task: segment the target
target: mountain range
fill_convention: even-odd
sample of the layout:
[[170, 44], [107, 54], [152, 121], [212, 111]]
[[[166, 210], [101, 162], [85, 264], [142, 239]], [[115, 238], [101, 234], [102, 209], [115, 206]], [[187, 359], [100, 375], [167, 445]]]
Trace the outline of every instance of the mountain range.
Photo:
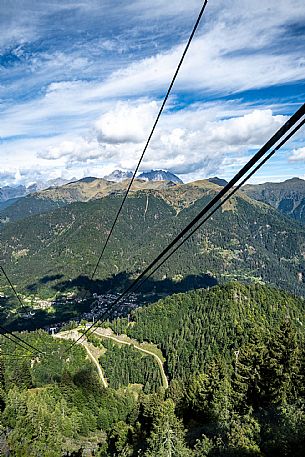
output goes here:
[[168, 171], [160, 170], [152, 170], [150, 171], [144, 172], [139, 175], [138, 178], [147, 181], [165, 181], [163, 180], [169, 181], [180, 184], [184, 183], [181, 179], [174, 174]]
[[[0, 205], [0, 226], [7, 223], [19, 220], [32, 215], [45, 213], [57, 208], [63, 207], [74, 202], [85, 202], [90, 200], [102, 198], [111, 194], [121, 194], [125, 192], [127, 187], [126, 181], [109, 181], [103, 178], [87, 177], [79, 180], [68, 183], [58, 187], [50, 187], [34, 193], [26, 195], [25, 197], [12, 199], [2, 202], [2, 208]], [[131, 191], [131, 193], [146, 189], [156, 190], [170, 187], [176, 185], [171, 181], [148, 181], [135, 179]]]
[[[15, 221], [31, 215], [47, 212], [74, 202], [84, 202], [94, 199], [102, 198], [113, 193], [117, 194], [123, 193], [126, 189], [127, 185], [124, 181], [130, 177], [130, 172], [124, 172], [116, 170], [105, 178], [87, 177], [62, 184], [56, 186], [57, 180], [48, 181], [48, 187], [36, 192], [37, 184], [27, 187], [21, 186], [14, 188], [6, 187], [2, 188], [2, 201], [0, 201], [0, 227], [5, 223]], [[251, 184], [243, 186], [242, 192], [253, 199], [263, 202], [275, 208], [284, 214], [302, 223], [305, 223], [305, 181], [299, 178], [293, 178], [280, 183]], [[160, 190], [183, 183], [180, 179], [171, 173], [160, 170], [143, 173], [134, 181], [131, 192], [136, 192], [140, 190]], [[227, 181], [218, 177], [208, 178], [207, 182], [222, 187], [226, 185]], [[27, 193], [22, 199], [22, 192]], [[166, 181], [165, 177], [172, 178]]]
[[[160, 170], [150, 170], [152, 171], [141, 172], [137, 177], [137, 179], [148, 181], [171, 181], [175, 183], [184, 183], [181, 179], [174, 174], [168, 171]], [[132, 178], [133, 174], [130, 170], [125, 172], [120, 170], [116, 170], [103, 178], [109, 181], [120, 182], [126, 179]]]
[[[115, 183], [101, 179], [89, 178], [62, 186], [44, 190], [37, 194], [24, 197], [0, 212], [1, 219], [0, 262], [5, 264], [15, 283], [25, 291], [51, 295], [60, 290], [75, 290], [81, 286], [80, 278], [89, 276], [121, 202], [126, 186], [125, 182]], [[305, 228], [269, 205], [250, 198], [245, 192], [238, 192], [157, 273], [153, 281], [148, 281], [147, 287], [162, 290], [181, 290], [192, 288], [197, 282], [200, 286], [232, 279], [270, 283], [305, 295], [304, 274], [305, 269], [304, 250]], [[102, 289], [121, 288], [158, 254], [163, 247], [193, 218], [220, 189], [218, 185], [206, 180], [185, 184], [177, 184], [167, 181], [151, 181], [135, 180], [134, 186], [124, 208], [96, 278], [95, 286]]]
[[104, 176], [104, 179], [110, 181], [116, 182], [120, 182], [126, 179], [128, 179], [132, 178], [133, 174], [132, 171], [127, 171], [125, 172], [121, 170], [114, 170], [113, 172], [108, 175]]
[[[66, 184], [78, 182], [80, 183], [85, 182], [89, 183], [96, 180], [101, 179], [94, 177], [85, 177], [79, 180], [73, 178], [69, 180], [58, 178], [42, 182], [34, 183], [28, 186], [21, 185], [13, 186], [5, 186], [0, 189], [0, 211], [15, 203], [17, 199], [25, 196], [35, 194], [43, 190], [53, 188], [57, 188]], [[182, 183], [182, 180], [172, 173], [168, 171], [160, 170], [152, 170], [149, 172], [143, 172], [136, 178], [146, 181], [170, 181], [176, 183]], [[134, 174], [130, 171], [114, 170], [113, 172], [103, 178], [104, 180], [118, 183], [131, 178]]]
[[[60, 178], [55, 178], [57, 179], [52, 179], [45, 182], [34, 183], [28, 186], [21, 185], [13, 186], [5, 186], [0, 189], [0, 209], [4, 207], [3, 203], [9, 200], [18, 198], [23, 197], [29, 194], [35, 193], [47, 188], [61, 186], [71, 181], [67, 180]], [[76, 178], [72, 178], [71, 182], [76, 180]]]

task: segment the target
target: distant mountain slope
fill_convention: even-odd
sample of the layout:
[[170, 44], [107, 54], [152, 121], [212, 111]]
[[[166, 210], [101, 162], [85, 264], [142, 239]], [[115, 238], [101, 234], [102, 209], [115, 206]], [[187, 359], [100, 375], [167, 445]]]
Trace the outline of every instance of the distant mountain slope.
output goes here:
[[[27, 187], [22, 185], [14, 186], [5, 186], [0, 189], [0, 203], [16, 198], [23, 197], [27, 195], [32, 194], [47, 188], [60, 186], [68, 183], [70, 180], [59, 178], [55, 178], [57, 179], [52, 179], [45, 182], [40, 182], [31, 184]], [[76, 181], [73, 177], [71, 181]], [[0, 208], [1, 210], [1, 205]]]
[[123, 172], [125, 171], [118, 170], [114, 170], [113, 172], [106, 176], [103, 178], [109, 181], [118, 182], [124, 181], [123, 180], [132, 178], [133, 174], [131, 171]]
[[0, 201], [0, 212], [5, 209], [14, 204], [18, 201], [20, 197], [14, 197], [16, 198], [12, 198], [4, 201]]
[[[149, 171], [140, 173], [137, 179], [148, 181], [171, 181], [175, 183], [184, 183], [181, 179], [174, 174], [168, 171], [160, 170], [153, 170]], [[113, 172], [103, 178], [110, 181], [119, 182], [132, 178], [133, 174], [131, 171], [114, 170]]]
[[5, 203], [9, 202], [11, 204], [7, 205], [0, 206], [0, 229], [2, 229], [6, 224], [20, 220], [33, 215], [45, 213], [66, 205], [66, 202], [49, 199], [40, 198], [40, 197], [34, 195], [30, 195], [20, 198], [12, 200], [14, 201], [9, 200]]
[[217, 177], [212, 177], [207, 180], [210, 182], [216, 184], [222, 187], [226, 186], [229, 183], [225, 180]]
[[26, 188], [26, 194], [32, 194], [49, 188], [61, 186], [74, 181], [77, 179], [75, 178], [71, 178], [71, 180], [60, 178], [54, 178], [56, 179], [52, 179], [45, 181], [39, 181], [37, 182], [32, 184]]
[[24, 196], [27, 192], [27, 190], [25, 186], [19, 185], [20, 186], [15, 186], [9, 187], [11, 186], [5, 186], [1, 188], [0, 189], [0, 202], [3, 202], [8, 200], [11, 199]]
[[[147, 281], [147, 289], [174, 290], [192, 288], [198, 279], [201, 285], [207, 275], [218, 280], [233, 279], [267, 282], [305, 295], [304, 273], [305, 269], [305, 229], [297, 223], [289, 220], [269, 206], [251, 199], [243, 193], [238, 193], [159, 270], [153, 281]], [[90, 275], [121, 201], [121, 195], [112, 192], [104, 198], [74, 203], [44, 214], [32, 216], [15, 223], [6, 223], [1, 233], [0, 248], [0, 261], [5, 263], [15, 283], [29, 290], [55, 291], [57, 287], [68, 290], [79, 284], [77, 278], [81, 275]], [[199, 181], [191, 184], [163, 188], [139, 190], [131, 194], [126, 203], [104, 259], [97, 273], [95, 284], [105, 288], [122, 288], [131, 276], [142, 270], [160, 251], [198, 212], [219, 191], [219, 186], [207, 181]]]
[[[126, 191], [128, 185], [128, 181], [112, 182], [102, 178], [88, 177], [57, 187], [53, 187], [16, 199], [9, 200], [6, 202], [0, 202], [0, 227], [9, 222], [14, 222], [33, 215], [45, 213], [60, 207], [63, 207], [75, 202], [84, 202], [98, 198], [102, 198], [112, 193], [122, 193]], [[156, 181], [148, 182], [144, 180], [135, 179], [131, 189], [131, 193], [141, 190], [158, 190], [172, 187], [175, 184], [171, 182], [160, 182]]]
[[161, 180], [173, 181], [171, 182], [182, 184], [183, 182], [181, 179], [174, 174], [168, 171], [160, 170], [152, 170], [150, 171], [141, 173], [138, 177], [138, 179], [141, 179], [149, 181], [163, 181]]
[[271, 182], [255, 185], [250, 184], [244, 186], [242, 190], [252, 198], [262, 201], [276, 208], [284, 214], [293, 218], [305, 225], [305, 180], [298, 178], [293, 178], [276, 184]]
[[[95, 177], [87, 176], [89, 177], [85, 177], [78, 180], [74, 179], [73, 181], [69, 181], [69, 183], [64, 183], [67, 184], [72, 184], [77, 182], [80, 183], [91, 183], [99, 178]], [[59, 187], [60, 185], [58, 186], [53, 186], [55, 187]]]
[[107, 188], [111, 184], [106, 180], [89, 177], [57, 187], [51, 187], [29, 195], [19, 199], [6, 207], [0, 207], [0, 224], [16, 221], [32, 215], [45, 213], [60, 207], [62, 207], [74, 202], [81, 201], [87, 201], [93, 198], [100, 197], [111, 192], [110, 188], [107, 192]]

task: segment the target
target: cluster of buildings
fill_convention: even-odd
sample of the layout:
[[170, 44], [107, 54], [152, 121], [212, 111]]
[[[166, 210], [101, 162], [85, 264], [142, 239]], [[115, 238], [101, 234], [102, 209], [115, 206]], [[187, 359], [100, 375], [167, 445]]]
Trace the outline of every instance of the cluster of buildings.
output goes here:
[[125, 296], [108, 314], [108, 311], [112, 304], [117, 300], [121, 293], [115, 293], [97, 294], [95, 292], [91, 298], [71, 297], [62, 297], [58, 300], [56, 300], [56, 306], [61, 305], [65, 305], [68, 303], [88, 303], [88, 311], [82, 312], [73, 320], [60, 322], [45, 328], [51, 333], [56, 333], [64, 327], [68, 329], [77, 326], [83, 321], [95, 322], [103, 315], [103, 320], [112, 319], [119, 317], [127, 316], [131, 311], [142, 304], [141, 296], [138, 294], [132, 294], [125, 298]]

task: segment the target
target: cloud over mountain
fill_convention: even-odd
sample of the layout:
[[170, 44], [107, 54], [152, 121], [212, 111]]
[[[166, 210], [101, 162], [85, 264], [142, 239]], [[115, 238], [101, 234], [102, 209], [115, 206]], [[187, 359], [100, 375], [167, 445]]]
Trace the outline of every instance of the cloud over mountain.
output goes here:
[[[81, 177], [85, 174], [106, 174], [117, 168], [131, 169], [135, 165], [182, 52], [200, 7], [196, 0], [169, 2], [158, 0], [152, 4], [143, 0], [133, 0], [129, 2], [104, 0], [102, 8], [98, 0], [79, 1], [59, 0], [45, 4], [32, 0], [24, 0], [21, 15], [18, 0], [13, 0], [0, 7], [0, 25], [1, 73], [0, 96], [2, 109], [0, 166], [8, 181], [17, 181], [14, 176], [19, 171], [21, 180], [29, 180], [39, 173], [53, 176], [71, 174]], [[220, 0], [210, 2], [181, 69], [165, 112], [162, 116], [143, 164], [143, 169], [166, 168], [178, 173], [204, 175], [224, 172], [222, 166], [231, 173], [233, 161], [237, 165], [268, 137], [295, 108], [303, 100], [304, 62], [303, 38], [304, 34], [305, 12], [303, 0], [294, 0], [293, 7], [285, 0], [271, 0], [263, 4], [257, 1]], [[277, 156], [281, 174], [296, 175], [299, 153], [287, 154], [281, 153]], [[303, 146], [300, 136], [292, 148], [299, 151]]]

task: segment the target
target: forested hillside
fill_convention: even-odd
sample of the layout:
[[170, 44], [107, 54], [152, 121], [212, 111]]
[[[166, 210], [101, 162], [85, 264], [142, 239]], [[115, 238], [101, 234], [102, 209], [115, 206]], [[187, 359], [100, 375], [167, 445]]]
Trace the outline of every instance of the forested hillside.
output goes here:
[[300, 337], [304, 336], [303, 322], [305, 314], [305, 304], [303, 300], [267, 286], [259, 285], [244, 285], [233, 282], [223, 286], [217, 286], [207, 290], [200, 290], [182, 294], [176, 294], [166, 298], [150, 306], [137, 309], [132, 314], [132, 324], [128, 324], [127, 319], [120, 319], [112, 324], [113, 329], [119, 333], [125, 332], [140, 342], [147, 341], [157, 344], [161, 349], [167, 361], [167, 368], [170, 378], [180, 378], [184, 380], [194, 373], [202, 371], [209, 362], [217, 356], [230, 360], [235, 351], [255, 337], [265, 340], [287, 320]]
[[21, 457], [32, 456], [56, 457], [71, 455], [93, 455], [100, 448], [106, 447], [107, 433], [117, 423], [121, 421], [134, 422], [133, 417], [137, 409], [135, 392], [127, 390], [122, 391], [106, 390], [102, 387], [94, 367], [86, 357], [85, 350], [77, 346], [67, 354], [68, 342], [56, 340], [41, 331], [35, 333], [19, 335], [32, 344], [48, 351], [46, 356], [25, 356], [25, 352], [1, 336], [0, 378], [0, 455], [9, 455]]
[[305, 223], [305, 179], [293, 178], [283, 182], [275, 183], [270, 182], [254, 185], [252, 184], [246, 185], [242, 188], [244, 192], [252, 198], [253, 198], [268, 204], [274, 207], [284, 214], [293, 218], [303, 224]]
[[[108, 372], [112, 369], [113, 383], [122, 375], [133, 377], [123, 382], [124, 388], [102, 387], [95, 368], [87, 358], [84, 348], [74, 346], [72, 352], [66, 352], [69, 343], [47, 335], [43, 331], [18, 335], [47, 353], [35, 357], [1, 336], [0, 375], [0, 454], [18, 457], [28, 456], [39, 457], [89, 456], [106, 457], [155, 457], [173, 455], [179, 457], [244, 457], [302, 457], [304, 449], [305, 423], [305, 399], [304, 302], [286, 293], [261, 285], [246, 286], [237, 283], [205, 290], [176, 295], [134, 312], [129, 323], [121, 319], [109, 324], [118, 332], [125, 332], [138, 338], [154, 341], [163, 349], [171, 382], [168, 390], [158, 387], [155, 393], [145, 394], [145, 382], [156, 370], [151, 359], [135, 356], [133, 348], [127, 347], [123, 358], [118, 346], [104, 343], [106, 351], [101, 357]], [[137, 380], [136, 386], [127, 384]]]
[[108, 378], [111, 387], [116, 388], [127, 386], [130, 384], [143, 384], [143, 393], [150, 393], [158, 391], [162, 385], [162, 381], [159, 368], [157, 363], [153, 357], [142, 354], [131, 346], [119, 346], [110, 340], [103, 340], [103, 346], [107, 349], [104, 356], [100, 357], [100, 362]]
[[0, 209], [0, 229], [2, 230], [8, 222], [13, 222], [21, 220], [27, 217], [48, 212], [66, 205], [67, 203], [62, 200], [54, 200], [45, 198], [41, 198], [34, 195], [28, 195], [28, 196], [18, 199], [12, 202], [11, 201], [5, 202]]
[[[129, 322], [125, 319], [119, 319], [109, 324], [117, 333], [124, 332], [136, 339], [154, 342], [162, 349], [167, 361], [167, 369], [171, 382], [167, 398], [174, 401], [176, 415], [184, 422], [179, 424], [170, 410], [171, 404], [166, 402], [167, 418], [174, 429], [176, 441], [173, 446], [181, 446], [177, 455], [212, 456], [302, 456], [305, 443], [305, 392], [304, 388], [305, 374], [304, 328], [305, 302], [279, 290], [257, 284], [249, 286], [233, 283], [222, 287], [217, 286], [207, 290], [174, 295], [147, 307], [134, 311]], [[166, 436], [166, 420], [164, 416], [162, 425], [164, 429], [162, 433], [160, 428], [148, 441], [154, 448], [154, 452], [144, 455], [157, 456], [157, 449], [162, 454], [162, 441]], [[183, 427], [189, 431], [183, 436]], [[184, 447], [189, 446], [193, 451]]]
[[[96, 199], [102, 198], [114, 193], [118, 194], [123, 193], [129, 181], [118, 182], [110, 182], [101, 178], [87, 177], [80, 180], [71, 182], [57, 187], [52, 187], [35, 192], [20, 198], [12, 199], [0, 203], [0, 230], [9, 222], [15, 222], [34, 215], [50, 212], [55, 209], [63, 207], [76, 202], [85, 202]], [[165, 189], [174, 185], [174, 183], [166, 181], [158, 182], [147, 182], [143, 180], [135, 179], [132, 189], [132, 193], [138, 190], [153, 189]]]
[[[240, 193], [214, 215], [159, 271], [153, 280], [146, 283], [147, 289], [164, 291], [181, 290], [193, 288], [199, 278], [200, 286], [213, 284], [208, 278], [215, 277], [214, 282], [230, 279], [264, 282], [304, 294], [304, 249], [305, 229], [268, 206], [250, 199]], [[77, 290], [85, 285], [85, 280], [91, 273], [121, 201], [122, 196], [114, 194], [103, 198], [83, 203], [74, 203], [46, 214], [32, 216], [15, 223], [7, 223], [1, 232], [1, 261], [5, 264], [14, 282], [22, 292], [52, 295], [57, 291]], [[176, 186], [172, 189], [156, 191], [150, 190], [137, 192], [128, 199], [102, 263], [91, 287], [100, 290], [121, 288], [158, 254], [161, 250], [217, 192], [218, 186], [203, 182], [185, 186]]]

